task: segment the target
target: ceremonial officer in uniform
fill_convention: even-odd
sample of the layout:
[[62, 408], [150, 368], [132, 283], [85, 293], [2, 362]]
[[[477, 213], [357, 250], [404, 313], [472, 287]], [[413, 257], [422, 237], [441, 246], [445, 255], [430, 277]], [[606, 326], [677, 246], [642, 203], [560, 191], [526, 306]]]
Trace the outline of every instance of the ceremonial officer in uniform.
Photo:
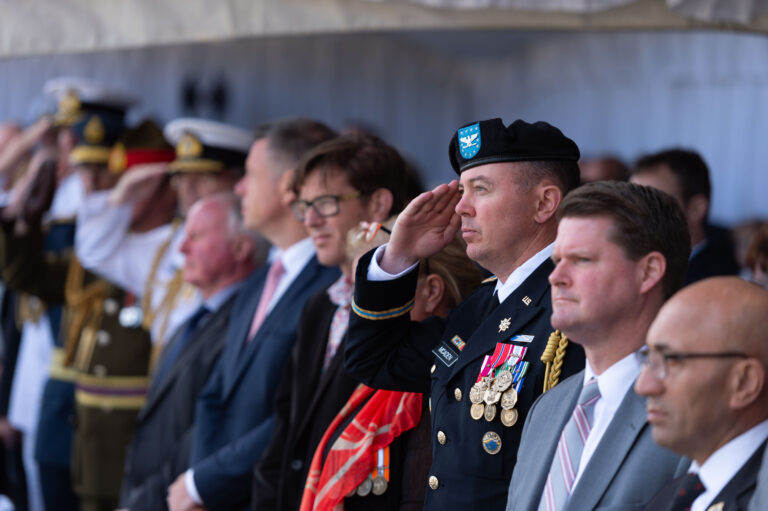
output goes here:
[[[48, 449], [36, 449], [38, 422], [47, 424], [53, 413], [50, 406], [41, 412], [41, 402], [46, 392], [46, 403], [62, 394], [71, 402], [71, 383], [50, 380], [48, 371], [51, 357], [57, 344], [61, 313], [61, 303], [43, 301], [36, 293], [46, 294], [47, 290], [36, 288], [37, 282], [25, 277], [25, 273], [8, 265], [9, 260], [4, 258], [2, 266], [12, 285], [27, 291], [18, 294], [18, 309], [14, 311], [14, 321], [18, 320], [21, 330], [21, 341], [16, 371], [8, 371], [13, 383], [9, 396], [8, 421], [23, 433], [23, 459], [26, 467], [30, 509], [40, 509], [45, 502], [50, 508], [54, 503], [61, 509], [75, 509], [76, 503], [69, 481], [69, 433], [65, 424], [61, 436], [51, 436], [47, 428], [43, 428], [49, 440], [62, 440], [47, 443]], [[33, 241], [35, 254], [54, 264], [71, 251], [74, 235], [74, 216], [82, 196], [79, 176], [70, 173], [66, 159], [73, 141], [69, 128], [64, 125], [55, 126], [52, 117], [44, 117], [26, 129], [8, 150], [16, 154], [10, 157], [5, 152], [2, 159], [7, 162], [32, 153], [29, 161], [22, 164], [23, 176], [15, 182], [11, 200], [3, 211], [4, 220], [0, 244], [13, 243], [13, 248], [0, 247], [0, 254], [5, 258], [19, 245]], [[25, 236], [17, 229], [31, 225], [41, 226], [40, 236]], [[17, 507], [27, 508], [27, 487], [21, 486], [24, 504], [16, 503]], [[13, 501], [20, 500], [9, 493]], [[21, 485], [25, 481], [21, 473]]]
[[[166, 139], [176, 146], [176, 159], [170, 164], [143, 165], [141, 170], [127, 173], [111, 195], [106, 192], [89, 194], [78, 216], [77, 252], [85, 267], [122, 286], [136, 295], [139, 301], [140, 320], [151, 332], [157, 354], [170, 336], [200, 305], [201, 297], [194, 287], [183, 282], [182, 271], [184, 258], [179, 248], [184, 238], [184, 217], [189, 207], [200, 198], [222, 191], [231, 191], [236, 181], [243, 175], [246, 155], [253, 140], [252, 134], [239, 128], [203, 119], [178, 119], [166, 125], [164, 132]], [[178, 216], [174, 221], [144, 232], [133, 232], [129, 229], [133, 212], [138, 202], [146, 201], [161, 182], [168, 178], [169, 172], [178, 200]]]
[[[535, 398], [562, 378], [583, 369], [583, 351], [552, 330], [550, 323], [551, 308], [548, 276], [553, 267], [550, 257], [556, 232], [555, 213], [564, 195], [579, 184], [578, 147], [556, 128], [544, 122], [530, 123], [518, 120], [506, 127], [500, 118], [473, 123], [458, 130], [450, 142], [449, 153], [451, 164], [461, 178], [418, 196], [398, 218], [389, 243], [364, 256], [358, 266], [346, 351], [346, 369], [365, 384], [378, 388], [431, 393], [433, 461], [427, 483], [425, 509], [503, 509], [509, 480], [516, 462], [527, 464], [527, 460], [515, 459], [524, 419]], [[419, 259], [430, 257], [447, 244], [460, 228], [469, 257], [496, 276], [462, 302], [445, 320], [430, 318], [420, 323], [409, 322], [408, 313], [413, 304]]]
[[[131, 440], [137, 415], [144, 402], [147, 389], [152, 344], [149, 333], [136, 313], [137, 303], [134, 295], [101, 278], [89, 284], [85, 271], [79, 264], [70, 268], [67, 283], [68, 304], [73, 312], [68, 334], [66, 360], [76, 372], [76, 427], [73, 448], [73, 467], [75, 487], [79, 494], [83, 510], [115, 510], [122, 480], [126, 448]], [[94, 189], [106, 190], [123, 172], [131, 173], [138, 163], [169, 162], [174, 158], [174, 150], [164, 139], [161, 129], [151, 121], [146, 121], [124, 132], [103, 161], [97, 158], [87, 160], [90, 169], [85, 172]], [[133, 232], [146, 232], [168, 223], [175, 213], [175, 195], [166, 179], [152, 195], [135, 204], [129, 229]], [[82, 144], [75, 147], [69, 161], [82, 168], [81, 154], [89, 153]]]

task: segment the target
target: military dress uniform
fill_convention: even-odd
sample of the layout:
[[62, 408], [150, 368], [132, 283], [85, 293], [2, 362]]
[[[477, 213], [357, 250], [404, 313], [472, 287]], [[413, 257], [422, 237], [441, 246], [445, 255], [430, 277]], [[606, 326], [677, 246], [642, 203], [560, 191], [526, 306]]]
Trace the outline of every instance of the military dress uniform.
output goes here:
[[[346, 368], [352, 376], [375, 388], [426, 393], [430, 396], [432, 457], [425, 498], [425, 510], [459, 509], [500, 510], [505, 508], [509, 483], [515, 465], [527, 461], [516, 457], [525, 416], [536, 398], [548, 387], [585, 367], [583, 350], [552, 331], [550, 320], [552, 308], [548, 277], [553, 268], [550, 244], [524, 264], [530, 272], [516, 289], [500, 303], [494, 292], [496, 278], [491, 278], [456, 307], [446, 319], [430, 318], [420, 323], [409, 321], [409, 311], [413, 307], [418, 271], [414, 269], [393, 280], [368, 280], [368, 270], [375, 252], [367, 253], [358, 264], [346, 349]], [[565, 153], [574, 163], [579, 150], [555, 128], [544, 126], [545, 139], [556, 130], [552, 146], [544, 139], [541, 152], [539, 127], [518, 121], [507, 129], [496, 119], [475, 124], [458, 131], [463, 145], [480, 147], [480, 138], [484, 140], [484, 150], [462, 153], [460, 159], [480, 164], [507, 161], [540, 160], [565, 146]], [[456, 161], [457, 139], [454, 135], [451, 150], [455, 171], [465, 169]]]

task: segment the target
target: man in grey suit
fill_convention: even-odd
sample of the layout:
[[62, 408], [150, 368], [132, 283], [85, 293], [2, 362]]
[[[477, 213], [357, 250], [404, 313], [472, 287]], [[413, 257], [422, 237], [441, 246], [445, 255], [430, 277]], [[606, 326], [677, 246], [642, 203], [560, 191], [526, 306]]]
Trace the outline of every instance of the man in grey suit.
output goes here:
[[622, 182], [599, 182], [585, 185], [568, 194], [558, 209], [559, 226], [553, 254], [555, 268], [550, 276], [553, 306], [552, 325], [584, 348], [587, 361], [585, 370], [569, 378], [539, 398], [531, 408], [524, 430], [508, 496], [507, 511], [584, 511], [594, 509], [642, 509], [661, 486], [674, 478], [681, 457], [654, 444], [646, 419], [645, 402], [631, 387], [642, 369], [634, 354], [644, 343], [646, 332], [664, 301], [682, 285], [690, 249], [688, 229], [683, 213], [672, 197], [653, 189]]
[[128, 450], [120, 506], [126, 509], [146, 511], [162, 511], [166, 509], [167, 487], [188, 467], [196, 398], [211, 372], [224, 344], [222, 332], [226, 329], [235, 295], [246, 278], [266, 260], [269, 244], [258, 235], [245, 231], [238, 198], [232, 193], [224, 192], [202, 199], [190, 209], [181, 250], [185, 255], [184, 279], [198, 288], [204, 298], [200, 309], [178, 328], [159, 358], [150, 386], [146, 403], [139, 413], [132, 443]]

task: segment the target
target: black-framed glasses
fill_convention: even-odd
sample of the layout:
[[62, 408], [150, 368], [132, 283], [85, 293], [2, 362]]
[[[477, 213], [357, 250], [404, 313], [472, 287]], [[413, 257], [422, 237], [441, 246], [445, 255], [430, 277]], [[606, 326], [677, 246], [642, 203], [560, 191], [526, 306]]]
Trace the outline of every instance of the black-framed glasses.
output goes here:
[[311, 206], [320, 217], [330, 217], [339, 213], [339, 203], [344, 200], [356, 198], [361, 195], [361, 191], [353, 191], [345, 194], [333, 195], [325, 195], [317, 197], [311, 201], [307, 201], [298, 199], [293, 201], [291, 205], [296, 217], [300, 222], [304, 222], [308, 210]]
[[690, 359], [699, 359], [712, 358], [716, 359], [737, 358], [745, 359], [751, 356], [742, 352], [729, 351], [721, 352], [683, 353], [665, 352], [657, 350], [651, 350], [648, 346], [644, 346], [634, 353], [638, 361], [642, 366], [646, 366], [653, 376], [660, 380], [664, 379], [669, 375], [668, 364], [669, 361], [680, 361]]

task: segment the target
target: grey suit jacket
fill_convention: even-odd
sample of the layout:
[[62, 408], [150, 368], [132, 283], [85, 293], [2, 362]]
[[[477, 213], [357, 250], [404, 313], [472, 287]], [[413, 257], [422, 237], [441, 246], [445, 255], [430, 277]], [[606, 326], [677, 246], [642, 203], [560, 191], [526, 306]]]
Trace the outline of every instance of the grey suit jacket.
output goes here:
[[[568, 511], [609, 510], [642, 510], [660, 488], [686, 469], [691, 462], [670, 451], [657, 446], [652, 440], [650, 425], [646, 423], [645, 401], [630, 388], [621, 403], [565, 507]], [[584, 381], [583, 371], [567, 379], [537, 399], [530, 411], [526, 421], [508, 496], [507, 511], [535, 511], [538, 507], [549, 470], [561, 433], [575, 406]]]

